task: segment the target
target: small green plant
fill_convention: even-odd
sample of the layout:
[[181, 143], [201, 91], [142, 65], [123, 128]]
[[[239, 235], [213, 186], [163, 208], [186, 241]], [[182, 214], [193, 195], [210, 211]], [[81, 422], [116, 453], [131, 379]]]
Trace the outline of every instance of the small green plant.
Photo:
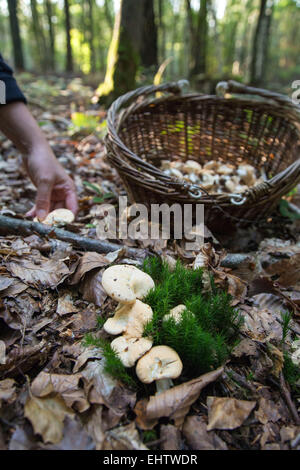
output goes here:
[[105, 340], [101, 338], [97, 338], [91, 334], [87, 334], [84, 338], [83, 343], [85, 347], [92, 346], [96, 347], [102, 350], [105, 361], [104, 371], [116, 379], [119, 380], [131, 388], [137, 388], [137, 381], [133, 374], [131, 369], [127, 369], [123, 364], [115, 352], [111, 347], [110, 342]]
[[94, 203], [103, 203], [106, 199], [110, 199], [114, 197], [114, 194], [112, 193], [105, 193], [103, 194], [101, 190], [97, 184], [95, 184], [88, 182], [84, 181], [83, 184], [86, 187], [95, 192], [99, 196], [94, 197], [93, 200]]
[[148, 443], [156, 440], [157, 439], [157, 435], [155, 430], [147, 430], [143, 432], [143, 441], [144, 443]]
[[292, 389], [296, 391], [297, 387], [299, 392], [300, 375], [300, 367], [293, 362], [289, 353], [288, 352], [284, 352], [284, 361], [283, 374], [286, 381], [288, 382]]
[[[164, 344], [172, 347], [179, 355], [183, 363], [185, 375], [193, 377], [217, 367], [225, 361], [236, 342], [238, 328], [240, 327], [242, 320], [237, 311], [230, 305], [231, 297], [224, 292], [217, 289], [212, 281], [213, 292], [209, 294], [203, 294], [202, 275], [202, 269], [191, 270], [184, 267], [181, 263], [177, 262], [175, 270], [171, 271], [166, 263], [155, 257], [144, 260], [143, 269], [155, 280], [156, 286], [143, 301], [153, 308], [153, 319], [145, 326], [144, 335], [153, 337], [154, 345]], [[177, 324], [173, 318], [166, 320], [162, 319], [171, 309], [180, 304], [184, 304], [187, 308], [182, 314], [181, 321]]]
[[284, 343], [286, 339], [289, 329], [290, 329], [289, 324], [292, 318], [292, 316], [290, 312], [283, 312], [281, 313], [282, 323], [282, 338], [281, 343]]

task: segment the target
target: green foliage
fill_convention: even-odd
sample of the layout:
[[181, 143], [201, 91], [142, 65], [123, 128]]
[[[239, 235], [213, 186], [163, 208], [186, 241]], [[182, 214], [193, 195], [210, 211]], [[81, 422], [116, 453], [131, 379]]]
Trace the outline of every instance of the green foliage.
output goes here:
[[295, 364], [294, 363], [291, 358], [290, 354], [286, 352], [284, 352], [284, 361], [283, 374], [285, 379], [293, 389], [297, 389], [297, 385], [299, 388], [300, 376], [300, 367]]
[[156, 440], [157, 439], [157, 435], [155, 430], [148, 430], [143, 432], [143, 441], [144, 443], [148, 443]]
[[105, 135], [106, 131], [106, 120], [100, 122], [99, 117], [79, 112], [74, 112], [71, 116], [72, 123], [69, 127], [69, 135], [73, 135], [76, 133], [89, 133], [96, 132], [103, 136]]
[[83, 344], [87, 347], [92, 346], [96, 347], [102, 350], [105, 361], [104, 372], [108, 373], [114, 378], [122, 382], [131, 388], [137, 388], [137, 382], [133, 374], [131, 369], [127, 369], [123, 364], [115, 352], [111, 347], [110, 342], [105, 340], [101, 338], [97, 338], [91, 334], [85, 335]]
[[[192, 377], [217, 367], [224, 362], [235, 342], [236, 334], [242, 320], [238, 313], [230, 304], [231, 296], [213, 287], [213, 291], [210, 295], [202, 293], [202, 269], [193, 270], [185, 268], [181, 263], [177, 262], [175, 270], [171, 271], [166, 263], [155, 257], [145, 259], [143, 269], [155, 280], [156, 286], [143, 301], [153, 308], [153, 319], [145, 326], [144, 335], [152, 337], [155, 345], [163, 344], [171, 347], [177, 351], [184, 365], [184, 374]], [[173, 308], [180, 304], [184, 304], [187, 308], [182, 315], [181, 321], [177, 325], [173, 319], [163, 320], [164, 316]]]
[[289, 329], [289, 324], [292, 318], [292, 314], [289, 312], [283, 312], [281, 313], [282, 321], [282, 343], [284, 343], [286, 339], [286, 337], [290, 328]]
[[93, 200], [94, 203], [103, 203], [106, 199], [110, 199], [114, 197], [114, 194], [112, 193], [103, 193], [98, 185], [90, 183], [85, 181], [83, 184], [86, 187], [97, 193], [98, 196], [94, 197]]
[[300, 219], [300, 215], [293, 211], [289, 205], [287, 200], [283, 199], [281, 199], [279, 203], [279, 210], [282, 216], [286, 217], [293, 221], [295, 220], [299, 220]]

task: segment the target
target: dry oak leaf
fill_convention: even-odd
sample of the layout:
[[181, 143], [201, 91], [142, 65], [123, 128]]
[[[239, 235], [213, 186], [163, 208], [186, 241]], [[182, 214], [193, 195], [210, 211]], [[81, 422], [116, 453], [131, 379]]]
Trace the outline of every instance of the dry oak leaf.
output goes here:
[[42, 371], [34, 380], [31, 385], [31, 391], [34, 396], [41, 398], [46, 396], [54, 392], [59, 395], [61, 395], [68, 407], [74, 407], [77, 411], [82, 412], [86, 411], [90, 406], [85, 395], [84, 390], [79, 387], [79, 382], [81, 378], [81, 374], [65, 375], [67, 374], [51, 374]]
[[69, 269], [63, 261], [44, 258], [38, 260], [40, 264], [36, 264], [32, 261], [24, 258], [12, 261], [7, 264], [7, 268], [9, 272], [27, 284], [43, 288], [51, 288], [55, 287], [63, 281], [69, 275]]
[[221, 367], [216, 370], [205, 374], [197, 378], [174, 387], [158, 395], [151, 396], [147, 405], [145, 408], [145, 418], [148, 420], [154, 420], [164, 416], [174, 420], [176, 426], [182, 426], [185, 417], [189, 410], [191, 405], [197, 400], [200, 394], [201, 390], [209, 384], [215, 381], [222, 375], [225, 368]]
[[220, 397], [207, 397], [208, 415], [209, 423], [207, 427], [207, 431], [215, 429], [235, 429], [242, 425], [256, 405], [256, 401], [251, 401], [239, 400], [234, 398]]
[[71, 409], [67, 407], [63, 399], [59, 396], [54, 395], [43, 398], [39, 398], [32, 396], [28, 397], [24, 409], [24, 416], [29, 419], [33, 427], [35, 434], [39, 434], [42, 436], [44, 443], [49, 442], [56, 444], [60, 442], [63, 436], [64, 422], [65, 416], [73, 417], [74, 413]]
[[58, 298], [57, 309], [56, 311], [58, 315], [62, 316], [71, 313], [75, 313], [79, 311], [79, 308], [74, 305], [73, 302], [72, 296], [68, 293], [64, 293]]
[[263, 397], [259, 399], [259, 409], [254, 413], [256, 418], [260, 421], [261, 424], [267, 424], [269, 421], [274, 422], [278, 421], [281, 417], [281, 415], [276, 405], [272, 400], [268, 400]]
[[86, 273], [94, 269], [99, 268], [106, 266], [112, 262], [105, 256], [96, 252], [86, 252], [80, 259], [76, 271], [71, 280], [70, 284], [77, 284]]
[[202, 416], [190, 416], [186, 418], [183, 427], [183, 434], [185, 437], [188, 445], [190, 449], [195, 450], [228, 450], [226, 443], [218, 436], [212, 431], [208, 432], [207, 429], [207, 424]]
[[16, 398], [15, 381], [12, 379], [7, 379], [0, 381], [0, 409], [2, 400], [8, 403], [12, 403]]
[[148, 450], [148, 448], [142, 443], [137, 430], [134, 422], [127, 425], [118, 427], [106, 432], [105, 435], [105, 439], [103, 447], [103, 450]]

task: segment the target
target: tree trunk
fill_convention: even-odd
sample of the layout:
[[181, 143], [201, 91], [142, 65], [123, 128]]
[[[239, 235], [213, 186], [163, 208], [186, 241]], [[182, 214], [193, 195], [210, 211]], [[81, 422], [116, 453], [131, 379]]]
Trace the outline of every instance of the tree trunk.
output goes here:
[[113, 32], [114, 27], [114, 23], [113, 18], [111, 12], [111, 8], [112, 6], [111, 1], [107, 0], [104, 1], [105, 16], [108, 24], [112, 32]]
[[143, 4], [144, 7], [143, 12], [143, 17], [142, 34], [140, 54], [141, 56], [141, 65], [147, 68], [153, 66], [157, 66], [158, 62], [157, 37], [157, 27], [155, 22], [154, 5], [154, 0], [140, 0]]
[[190, 33], [190, 68], [192, 75], [206, 74], [206, 61], [207, 47], [208, 39], [207, 41], [208, 29], [207, 16], [209, 0], [201, 0], [199, 11], [198, 12], [197, 23], [195, 26], [194, 16], [190, 0], [186, 0], [187, 17]]
[[161, 32], [160, 49], [160, 61], [164, 61], [166, 57], [166, 32], [164, 20], [164, 15], [163, 0], [158, 0], [158, 7], [159, 27], [159, 31]]
[[13, 44], [14, 64], [16, 69], [20, 70], [24, 69], [24, 61], [20, 31], [17, 11], [18, 9], [18, 4], [17, 0], [7, 0], [9, 15], [11, 35]]
[[45, 0], [45, 6], [48, 25], [49, 35], [49, 50], [50, 54], [49, 59], [49, 64], [52, 70], [55, 70], [55, 37], [54, 26], [52, 20], [53, 10], [51, 0]]
[[260, 11], [258, 21], [255, 32], [254, 36], [252, 53], [251, 70], [251, 84], [258, 86], [264, 82], [266, 73], [268, 58], [268, 50], [270, 35], [270, 30], [272, 18], [274, 7], [274, 1], [271, 1], [270, 6], [268, 0], [261, 0], [260, 5]]
[[142, 35], [143, 1], [136, 2], [136, 0], [121, 0], [120, 10], [116, 16], [112, 40], [109, 49], [107, 61], [107, 68], [104, 82], [99, 87], [97, 92], [101, 100], [108, 106], [114, 99], [130, 90], [135, 88], [136, 84], [136, 76], [140, 60], [140, 48]]
[[93, 18], [94, 4], [94, 0], [88, 0], [88, 17], [89, 33], [88, 37], [89, 41], [90, 53], [91, 67], [91, 71], [94, 72], [96, 68], [96, 59], [95, 55], [94, 38], [94, 25]]
[[66, 71], [68, 72], [72, 72], [73, 70], [73, 58], [72, 54], [71, 37], [71, 26], [70, 9], [69, 0], [64, 0], [65, 22], [66, 44], [66, 48], [67, 52], [66, 57]]
[[45, 71], [49, 68], [49, 58], [47, 44], [45, 38], [43, 29], [41, 25], [40, 20], [39, 14], [37, 8], [37, 4], [36, 0], [31, 0], [30, 2], [32, 17], [32, 27], [38, 54], [38, 60], [42, 70]]
[[208, 39], [207, 41], [208, 31], [207, 15], [208, 7], [208, 0], [201, 0], [200, 7], [198, 15], [197, 30], [196, 38], [197, 42], [197, 47], [199, 51], [195, 57], [195, 64], [193, 72], [195, 75], [200, 74], [206, 74], [206, 63], [207, 45]]

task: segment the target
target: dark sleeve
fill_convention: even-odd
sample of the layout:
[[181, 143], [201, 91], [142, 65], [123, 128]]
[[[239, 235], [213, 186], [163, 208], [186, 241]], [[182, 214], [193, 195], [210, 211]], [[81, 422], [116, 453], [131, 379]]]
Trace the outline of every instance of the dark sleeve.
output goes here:
[[26, 99], [19, 87], [13, 75], [13, 70], [5, 63], [3, 58], [0, 53], [0, 79], [5, 83], [6, 91], [6, 104], [16, 101], [21, 101], [26, 103]]

